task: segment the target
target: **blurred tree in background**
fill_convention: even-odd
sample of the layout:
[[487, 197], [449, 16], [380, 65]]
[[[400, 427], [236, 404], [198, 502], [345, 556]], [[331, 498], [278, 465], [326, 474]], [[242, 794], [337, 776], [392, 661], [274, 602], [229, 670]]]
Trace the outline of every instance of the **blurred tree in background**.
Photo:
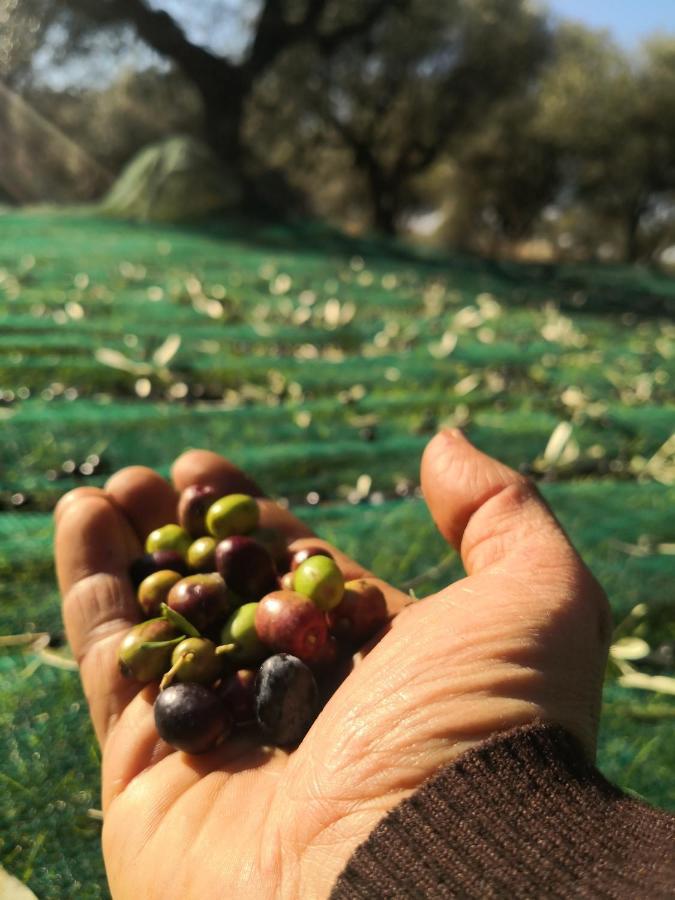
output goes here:
[[278, 208], [307, 211], [346, 227], [405, 232], [424, 221], [437, 240], [492, 254], [517, 253], [532, 237], [544, 242], [552, 256], [654, 258], [675, 240], [675, 38], [649, 40], [634, 55], [622, 50], [604, 33], [558, 21], [526, 0], [388, 0], [206, 0], [195, 8], [180, 0], [0, 0], [0, 83], [13, 90], [110, 172], [117, 173], [141, 147], [178, 132], [205, 139], [247, 188], [256, 208], [276, 196]]
[[675, 187], [675, 41], [659, 41], [647, 44], [636, 61], [629, 60], [604, 35], [569, 26], [559, 30], [555, 61], [543, 79], [538, 128], [556, 150], [562, 167], [560, 178], [569, 198], [617, 223], [623, 232], [625, 256], [633, 261], [641, 255], [641, 228], [651, 216], [658, 215], [658, 209]]
[[[309, 59], [301, 107], [295, 107], [297, 132], [306, 116], [312, 120], [313, 145], [319, 139], [344, 150], [365, 191], [374, 226], [384, 232], [393, 233], [410, 199], [410, 180], [427, 170], [444, 154], [448, 154], [483, 122], [502, 99], [528, 87], [548, 53], [549, 32], [543, 17], [532, 12], [523, 0], [456, 0], [437, 6], [418, 0], [385, 15], [369, 33], [361, 33], [331, 57]], [[277, 102], [283, 103], [284, 80], [276, 79]], [[268, 100], [268, 110], [276, 100]], [[311, 154], [305, 157], [311, 166]]]
[[[349, 15], [344, 15], [344, 4], [325, 0], [308, 0], [304, 3], [285, 3], [281, 0], [265, 0], [252, 26], [247, 48], [238, 60], [193, 42], [179, 22], [165, 9], [157, 9], [142, 0], [58, 0], [61, 4], [95, 28], [108, 27], [128, 27], [156, 53], [172, 62], [197, 91], [203, 104], [205, 133], [211, 146], [222, 160], [246, 181], [248, 155], [242, 134], [247, 102], [258, 82], [290, 48], [311, 43], [322, 58], [329, 58], [354, 37], [368, 32], [388, 8], [407, 5], [407, 0], [369, 0], [353, 4]], [[234, 15], [225, 2], [213, 2], [209, 4], [211, 20], [218, 23]]]
[[46, 34], [53, 26], [58, 17], [58, 10], [46, 0], [0, 0], [0, 78], [8, 87], [15, 88], [20, 87], [34, 67], [36, 54], [43, 42]]

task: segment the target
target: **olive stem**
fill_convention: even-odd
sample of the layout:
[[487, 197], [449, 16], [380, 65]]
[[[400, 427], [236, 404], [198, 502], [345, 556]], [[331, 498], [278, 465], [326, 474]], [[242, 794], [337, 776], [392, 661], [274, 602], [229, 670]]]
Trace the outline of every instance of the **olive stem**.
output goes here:
[[171, 685], [176, 675], [184, 663], [192, 661], [194, 658], [194, 654], [191, 650], [182, 654], [179, 658], [164, 675], [160, 683], [160, 691]]
[[234, 652], [238, 648], [238, 644], [234, 643], [228, 643], [216, 647], [214, 651], [216, 655], [222, 655]]

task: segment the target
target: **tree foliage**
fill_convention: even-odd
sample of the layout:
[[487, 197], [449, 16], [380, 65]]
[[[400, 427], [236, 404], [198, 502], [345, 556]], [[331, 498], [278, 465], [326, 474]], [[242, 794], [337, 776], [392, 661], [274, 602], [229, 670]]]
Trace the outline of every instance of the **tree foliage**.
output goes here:
[[544, 19], [519, 0], [454, 0], [438, 6], [419, 0], [408, 8], [392, 12], [378, 23], [372, 34], [361, 36], [321, 66], [317, 64], [306, 103], [318, 121], [316, 127], [349, 149], [354, 166], [359, 170], [367, 187], [376, 227], [393, 232], [411, 179], [428, 169], [444, 153], [455, 153], [459, 142], [482, 122], [501, 99], [528, 85], [546, 55], [550, 36]]
[[[658, 251], [675, 226], [675, 40], [663, 37], [646, 42], [638, 54], [627, 55], [606, 34], [551, 20], [540, 7], [523, 0], [336, 0], [205, 0], [196, 7], [177, 0], [0, 0], [0, 77], [105, 164], [117, 170], [140, 146], [175, 131], [204, 135], [227, 166], [248, 186], [257, 206], [276, 192], [282, 201], [304, 194], [315, 214], [393, 232], [417, 209], [452, 208], [451, 233], [472, 247], [504, 246], [570, 223], [579, 240], [598, 246], [609, 237], [632, 259]], [[136, 69], [78, 89], [56, 87], [39, 79], [48, 62], [80, 60], [83, 71], [113, 73], [115, 60], [128, 60], [133, 49]]]

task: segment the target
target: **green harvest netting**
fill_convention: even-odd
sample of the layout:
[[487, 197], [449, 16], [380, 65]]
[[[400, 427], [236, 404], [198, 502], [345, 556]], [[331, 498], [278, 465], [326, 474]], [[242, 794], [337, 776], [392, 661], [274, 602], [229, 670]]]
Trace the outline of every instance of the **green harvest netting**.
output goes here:
[[[144, 227], [80, 215], [14, 213], [0, 216], [0, 634], [61, 630], [51, 556], [51, 511], [60, 494], [78, 484], [100, 484], [120, 466], [142, 462], [166, 474], [175, 455], [192, 445], [226, 452], [325, 536], [399, 586], [413, 582], [419, 597], [460, 574], [460, 566], [435, 531], [416, 490], [421, 451], [440, 423], [463, 424], [476, 444], [517, 467], [545, 475], [541, 489], [610, 594], [617, 620], [643, 602], [648, 612], [636, 629], [654, 648], [675, 641], [673, 573], [675, 479], [673, 454], [675, 327], [675, 283], [645, 268], [522, 266], [411, 252], [395, 244], [349, 240], [317, 226], [274, 227], [248, 222], [210, 223], [195, 228]], [[0, 863], [44, 898], [108, 896], [100, 855], [100, 824], [88, 811], [98, 806], [98, 758], [77, 676], [15, 649], [0, 652]], [[666, 694], [632, 691], [607, 682], [598, 762], [609, 778], [661, 805], [675, 810], [675, 700]], [[642, 667], [652, 674], [673, 674], [667, 664]]]

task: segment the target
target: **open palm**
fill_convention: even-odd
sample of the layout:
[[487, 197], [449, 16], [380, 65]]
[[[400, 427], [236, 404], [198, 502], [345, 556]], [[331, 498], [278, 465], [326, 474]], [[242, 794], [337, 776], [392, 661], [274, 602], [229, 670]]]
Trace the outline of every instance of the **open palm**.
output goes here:
[[[468, 577], [413, 605], [404, 594], [379, 581], [394, 617], [387, 633], [354, 667], [326, 705], [300, 746], [291, 752], [261, 747], [246, 734], [201, 757], [171, 750], [156, 734], [151, 708], [157, 689], [128, 682], [119, 675], [116, 656], [121, 635], [140, 617], [127, 571], [149, 530], [176, 518], [177, 492], [193, 483], [210, 484], [223, 492], [261, 493], [250, 479], [223, 458], [206, 451], [187, 452], [173, 466], [173, 487], [149, 469], [134, 467], [118, 472], [103, 489], [81, 488], [65, 496], [57, 508], [57, 564], [69, 640], [78, 659], [96, 733], [103, 748], [103, 851], [114, 898], [325, 898], [350, 856], [385, 814], [445, 764], [494, 733], [538, 721], [560, 723], [581, 740], [590, 758], [594, 755], [601, 686], [609, 634], [606, 598], [535, 489], [521, 476], [477, 450], [453, 430], [434, 437], [422, 460], [422, 485], [429, 508], [443, 536], [460, 551]], [[295, 546], [317, 541], [303, 524], [272, 502], [261, 498], [262, 525], [281, 528]], [[347, 578], [359, 577], [365, 570], [331, 547]]]

